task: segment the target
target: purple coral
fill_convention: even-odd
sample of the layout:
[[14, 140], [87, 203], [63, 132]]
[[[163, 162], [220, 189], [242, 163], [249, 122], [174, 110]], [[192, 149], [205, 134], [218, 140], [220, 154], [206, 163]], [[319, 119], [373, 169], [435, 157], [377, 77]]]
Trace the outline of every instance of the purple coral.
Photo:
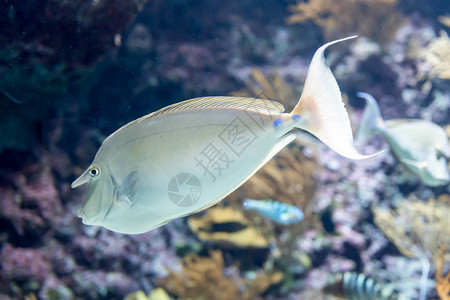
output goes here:
[[1, 251], [1, 266], [2, 272], [1, 276], [4, 281], [32, 281], [40, 284], [43, 283], [46, 278], [53, 268], [46, 258], [45, 252], [40, 249], [25, 249], [15, 248], [8, 244], [6, 244]]

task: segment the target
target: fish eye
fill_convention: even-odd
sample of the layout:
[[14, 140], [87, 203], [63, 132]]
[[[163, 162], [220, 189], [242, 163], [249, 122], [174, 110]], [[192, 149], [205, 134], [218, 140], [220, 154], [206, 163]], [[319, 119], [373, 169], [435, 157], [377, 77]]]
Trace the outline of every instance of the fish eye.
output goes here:
[[90, 176], [93, 178], [98, 178], [100, 174], [100, 168], [98, 166], [94, 165], [92, 166], [91, 167], [89, 171]]

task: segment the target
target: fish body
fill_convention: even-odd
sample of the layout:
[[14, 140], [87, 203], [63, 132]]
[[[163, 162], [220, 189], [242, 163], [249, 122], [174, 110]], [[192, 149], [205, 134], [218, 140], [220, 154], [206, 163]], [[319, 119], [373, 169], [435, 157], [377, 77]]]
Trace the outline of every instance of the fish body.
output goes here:
[[450, 147], [447, 136], [443, 128], [429, 121], [417, 119], [399, 119], [384, 121], [381, 116], [376, 100], [371, 95], [364, 93], [358, 93], [358, 95], [366, 100], [366, 106], [356, 140], [358, 144], [378, 133], [382, 135], [388, 144], [395, 157], [412, 173], [420, 177], [424, 184], [431, 186], [438, 186], [448, 184], [450, 180], [447, 161], [450, 156]]
[[305, 217], [301, 209], [289, 204], [276, 201], [265, 200], [261, 200], [245, 199], [243, 202], [243, 208], [247, 210], [251, 210], [256, 212], [261, 215], [268, 218], [276, 223], [286, 226], [296, 224], [302, 221]]
[[[230, 193], [230, 186], [238, 186], [256, 171], [261, 163], [272, 156], [271, 150], [292, 141], [295, 136], [291, 135], [277, 137], [272, 127], [271, 116], [262, 114], [258, 115], [244, 110], [212, 109], [200, 117], [198, 111], [185, 111], [162, 118], [151, 118], [142, 120], [123, 129], [104, 143], [104, 147], [93, 161], [93, 165], [102, 166], [102, 176], [110, 177], [116, 190], [129, 189], [121, 196], [129, 204], [118, 201], [119, 195], [113, 196], [113, 189], [109, 188], [110, 196], [96, 198], [105, 200], [105, 207], [112, 198], [122, 209], [110, 209], [107, 218], [102, 214], [107, 212], [100, 207], [96, 201], [91, 204], [87, 200], [80, 214], [82, 216], [97, 209], [101, 212], [98, 217], [87, 222], [94, 224], [101, 222], [103, 226], [115, 231], [133, 231], [136, 225], [131, 222], [116, 222], [121, 219], [127, 220], [152, 218], [152, 223], [160, 224], [185, 214], [189, 211], [195, 212], [212, 205]], [[268, 125], [260, 127], [254, 120], [256, 116]], [[131, 173], [137, 174], [135, 180], [129, 181]], [[203, 102], [209, 99], [197, 99]], [[135, 185], [131, 190], [127, 187]]]
[[360, 159], [368, 157], [358, 153], [354, 147], [349, 119], [342, 102], [338, 85], [324, 59], [324, 51], [328, 46], [347, 39], [343, 39], [326, 44], [318, 49], [312, 60], [303, 92], [298, 104], [291, 113], [285, 113], [282, 104], [267, 100], [231, 97], [209, 97], [192, 99], [169, 106], [127, 124], [105, 139], [89, 168], [71, 184], [73, 188], [88, 183], [87, 194], [79, 213], [85, 224], [102, 226], [117, 232], [133, 234], [146, 232], [162, 225], [173, 219], [192, 214], [216, 204], [242, 184], [280, 150], [297, 137], [291, 132], [294, 127], [309, 131], [341, 155], [354, 159]]

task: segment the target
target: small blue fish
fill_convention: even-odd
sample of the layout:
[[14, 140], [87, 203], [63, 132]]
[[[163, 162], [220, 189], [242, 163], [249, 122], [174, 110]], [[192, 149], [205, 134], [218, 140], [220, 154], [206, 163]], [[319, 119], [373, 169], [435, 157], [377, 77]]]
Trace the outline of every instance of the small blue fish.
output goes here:
[[243, 202], [243, 208], [247, 210], [251, 210], [256, 212], [261, 215], [268, 218], [276, 223], [286, 226], [294, 224], [301, 222], [304, 218], [304, 214], [301, 209], [298, 208], [289, 204], [283, 203], [277, 201], [265, 200], [259, 200], [245, 199]]

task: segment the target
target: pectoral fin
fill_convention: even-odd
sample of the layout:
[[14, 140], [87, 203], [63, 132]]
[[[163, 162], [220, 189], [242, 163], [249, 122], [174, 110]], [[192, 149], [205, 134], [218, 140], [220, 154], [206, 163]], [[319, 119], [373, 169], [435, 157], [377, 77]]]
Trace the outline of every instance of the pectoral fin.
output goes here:
[[139, 173], [135, 169], [135, 171], [130, 172], [125, 178], [119, 188], [118, 194], [117, 195], [116, 202], [124, 206], [128, 207], [132, 206], [135, 200], [136, 193], [138, 186]]

